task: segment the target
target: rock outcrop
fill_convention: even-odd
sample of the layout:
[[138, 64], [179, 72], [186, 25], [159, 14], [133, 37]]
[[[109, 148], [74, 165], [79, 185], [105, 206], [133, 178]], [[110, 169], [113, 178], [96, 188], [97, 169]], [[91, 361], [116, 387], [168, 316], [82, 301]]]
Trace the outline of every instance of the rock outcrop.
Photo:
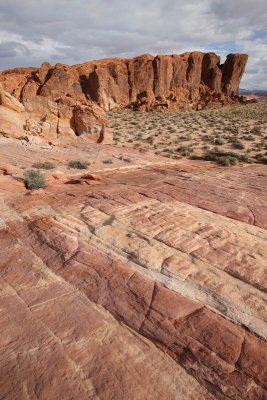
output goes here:
[[230, 54], [223, 65], [220, 65], [220, 59], [215, 53], [207, 53], [193, 52], [179, 55], [161, 55], [154, 57], [148, 54], [131, 59], [107, 59], [71, 66], [60, 64], [53, 66], [44, 62], [40, 68], [18, 68], [0, 72], [0, 133], [17, 138], [26, 134], [36, 135], [48, 140], [70, 138], [82, 135], [88, 139], [100, 143], [111, 143], [111, 135], [106, 125], [107, 121], [104, 110], [110, 110], [116, 108], [129, 108], [141, 111], [158, 110], [197, 110], [208, 107], [218, 107], [239, 101], [238, 92], [238, 86], [244, 70], [247, 59], [246, 55]]
[[207, 107], [217, 107], [238, 101], [238, 88], [247, 60], [247, 54], [229, 54], [224, 64], [220, 64], [220, 57], [213, 53], [190, 52], [179, 55], [159, 55], [155, 57], [147, 54], [131, 59], [107, 59], [71, 66], [60, 64], [53, 66], [45, 62], [40, 68], [26, 68], [3, 71], [0, 75], [0, 80], [8, 92], [24, 103], [26, 99], [39, 95], [57, 103], [70, 106], [79, 105], [87, 106], [93, 101], [106, 111], [114, 108], [127, 107], [143, 111], [150, 110], [197, 110]]
[[13, 137], [17, 137], [21, 136], [24, 132], [24, 126], [26, 121], [25, 114], [25, 107], [14, 97], [4, 90], [0, 83], [0, 133], [9, 136]]
[[46, 140], [56, 140], [73, 139], [81, 135], [90, 141], [100, 143], [109, 143], [111, 139], [106, 125], [107, 121], [105, 112], [95, 103], [89, 102], [87, 106], [80, 105], [60, 104], [55, 102], [44, 96], [36, 95], [23, 98], [21, 102], [5, 90], [0, 82], [0, 134], [10, 137], [18, 138], [26, 135], [37, 136]]

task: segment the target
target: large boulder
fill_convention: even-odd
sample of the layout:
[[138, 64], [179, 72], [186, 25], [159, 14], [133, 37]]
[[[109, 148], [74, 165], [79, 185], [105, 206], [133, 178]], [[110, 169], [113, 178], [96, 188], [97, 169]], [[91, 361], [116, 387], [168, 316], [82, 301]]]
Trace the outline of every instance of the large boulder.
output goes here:
[[82, 135], [88, 139], [94, 142], [101, 143], [109, 143], [111, 138], [109, 130], [106, 127], [107, 122], [106, 115], [103, 109], [93, 103], [87, 106], [81, 105], [75, 107], [73, 113], [73, 127], [75, 130], [76, 135], [80, 136]]

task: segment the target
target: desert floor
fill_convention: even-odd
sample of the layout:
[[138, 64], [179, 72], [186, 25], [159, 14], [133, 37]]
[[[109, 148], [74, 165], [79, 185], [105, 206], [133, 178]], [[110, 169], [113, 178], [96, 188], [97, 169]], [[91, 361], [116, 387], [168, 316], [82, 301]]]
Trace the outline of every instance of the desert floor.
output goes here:
[[264, 98], [255, 103], [226, 108], [194, 112], [167, 112], [163, 113], [155, 112], [146, 113], [127, 111], [112, 111], [108, 112], [109, 120], [109, 126], [113, 129], [114, 137], [114, 143], [118, 146], [125, 146], [146, 151], [150, 151], [168, 158], [179, 159], [183, 157], [194, 159], [203, 159], [215, 161], [219, 164], [228, 166], [240, 163], [252, 163], [257, 162], [266, 163], [267, 114], [267, 99]]

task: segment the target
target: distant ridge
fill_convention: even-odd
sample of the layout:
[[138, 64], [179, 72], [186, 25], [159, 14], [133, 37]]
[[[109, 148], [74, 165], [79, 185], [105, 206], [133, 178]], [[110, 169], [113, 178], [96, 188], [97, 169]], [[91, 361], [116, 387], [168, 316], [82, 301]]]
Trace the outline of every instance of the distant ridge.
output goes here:
[[248, 89], [240, 88], [239, 90], [239, 94], [242, 95], [250, 95], [263, 96], [267, 96], [267, 90], [250, 89]]

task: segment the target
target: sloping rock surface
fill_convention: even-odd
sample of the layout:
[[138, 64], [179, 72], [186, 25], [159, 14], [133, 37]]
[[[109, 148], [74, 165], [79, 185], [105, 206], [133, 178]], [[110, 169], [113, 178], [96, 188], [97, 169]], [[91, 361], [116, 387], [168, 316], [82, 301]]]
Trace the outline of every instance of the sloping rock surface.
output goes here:
[[266, 223], [266, 166], [256, 165], [241, 168], [207, 168], [207, 164], [195, 161], [191, 163], [176, 162], [171, 165], [151, 164], [147, 167], [109, 170], [71, 177], [66, 182], [59, 180], [51, 181], [44, 190], [29, 193], [9, 168], [0, 178], [1, 217], [0, 222], [0, 279], [1, 291], [0, 382], [2, 399], [141, 399], [266, 400], [267, 331], [266, 326]]
[[147, 54], [130, 59], [121, 59], [117, 58], [92, 61], [77, 65], [71, 66], [60, 64], [53, 66], [44, 62], [40, 68], [19, 68], [3, 71], [0, 75], [0, 81], [8, 92], [24, 103], [26, 99], [36, 96], [43, 96], [57, 103], [72, 106], [76, 104], [87, 105], [91, 101], [95, 102], [105, 110], [121, 107], [130, 107], [141, 111], [150, 110], [186, 110], [220, 106], [238, 101], [238, 88], [248, 57], [244, 54], [229, 54], [224, 64], [220, 64], [220, 57], [213, 53], [190, 52], [179, 55], [162, 55], [154, 56]]

